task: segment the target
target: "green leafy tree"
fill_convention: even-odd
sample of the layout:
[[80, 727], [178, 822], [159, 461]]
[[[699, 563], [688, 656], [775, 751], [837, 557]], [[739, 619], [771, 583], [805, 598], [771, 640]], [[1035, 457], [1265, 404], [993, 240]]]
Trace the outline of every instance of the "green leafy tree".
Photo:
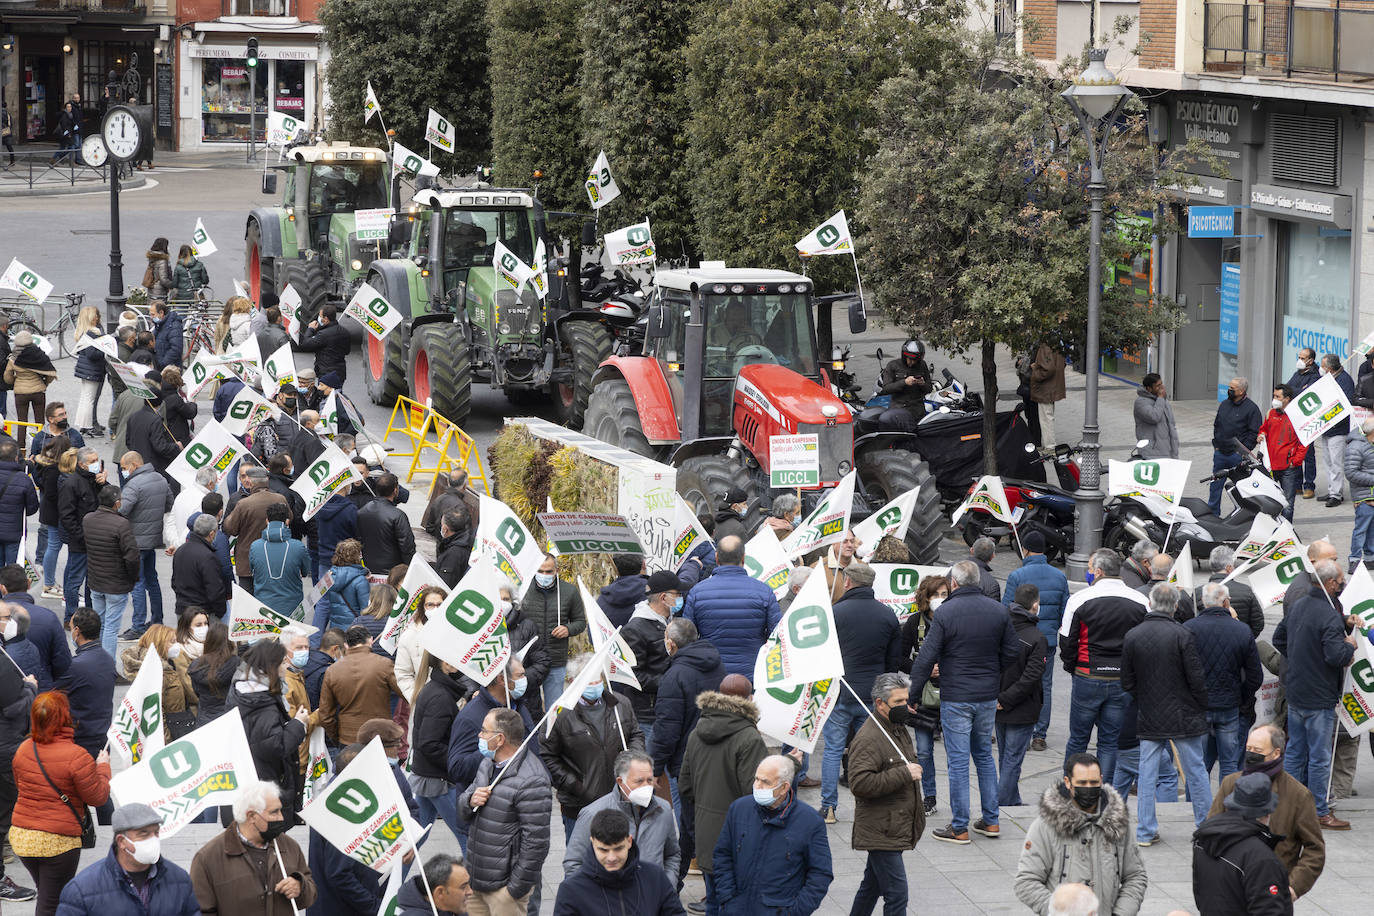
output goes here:
[[670, 3], [649, 4], [638, 0], [606, 0], [587, 4], [583, 12], [581, 88], [582, 130], [589, 156], [604, 148], [622, 195], [601, 211], [603, 231], [649, 218], [661, 260], [689, 253], [695, 248], [685, 162], [687, 149], [686, 126], [690, 113], [687, 93], [683, 91], [689, 33], [701, 0], [676, 0]]
[[364, 124], [364, 98], [369, 79], [378, 97], [382, 116], [401, 143], [425, 156], [429, 154], [424, 139], [428, 110], [431, 106], [456, 126], [455, 153], [437, 153], [436, 162], [444, 170], [468, 171], [488, 160], [490, 154], [492, 106], [488, 74], [488, 33], [482, 0], [329, 0], [320, 10], [331, 57], [325, 72], [330, 88], [331, 137], [359, 143], [386, 146], [379, 120]]
[[540, 199], [551, 209], [588, 209], [583, 184], [591, 160], [582, 141], [579, 73], [582, 60], [582, 43], [579, 33], [583, 3], [579, 0], [489, 0], [487, 13], [490, 26], [490, 64], [492, 79], [492, 149], [496, 182], [507, 186], [526, 187], [535, 181], [535, 171], [543, 172], [538, 182]]
[[[944, 350], [980, 350], [985, 404], [997, 404], [997, 344], [1023, 354], [1034, 343], [1049, 342], [1073, 358], [1083, 353], [1086, 319], [1089, 228], [1086, 143], [1075, 116], [1059, 95], [1067, 84], [1048, 75], [1037, 63], [954, 27], [947, 33], [943, 65], [896, 75], [880, 88], [872, 133], [879, 145], [865, 172], [860, 212], [868, 229], [860, 248], [875, 302], [894, 324]], [[1172, 231], [1167, 190], [1192, 153], [1165, 161], [1145, 139], [1144, 107], [1137, 101], [1126, 109], [1106, 156], [1103, 267], [1150, 256], [1151, 233]], [[1141, 305], [1131, 292], [1109, 284], [1101, 299], [1101, 348], [1140, 349], [1154, 332], [1179, 327], [1183, 310], [1165, 297]], [[988, 410], [984, 422], [985, 466], [995, 473], [995, 413]], [[1155, 224], [1138, 214], [1159, 213]]]

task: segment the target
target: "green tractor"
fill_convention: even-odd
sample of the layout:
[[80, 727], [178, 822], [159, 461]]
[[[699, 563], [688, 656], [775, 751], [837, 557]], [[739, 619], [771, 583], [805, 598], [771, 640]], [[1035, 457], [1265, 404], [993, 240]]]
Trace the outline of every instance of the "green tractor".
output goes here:
[[[414, 195], [409, 214], [397, 218], [409, 221], [409, 240], [396, 257], [371, 261], [365, 280], [406, 318], [384, 341], [367, 338], [367, 388], [373, 403], [391, 404], [399, 394], [430, 403], [439, 414], [462, 427], [470, 414], [472, 380], [485, 381], [517, 402], [551, 398], [558, 421], [575, 428], [580, 426], [597, 368], [612, 352], [612, 336], [598, 311], [583, 308], [575, 270], [560, 258], [541, 203], [530, 190], [493, 188], [481, 182], [462, 188], [423, 188]], [[529, 283], [521, 291], [499, 288], [493, 257], [498, 240], [524, 263], [533, 266], [539, 241], [543, 242], [548, 289], [542, 301]], [[567, 246], [573, 261], [581, 259], [576, 243]]]
[[277, 293], [290, 283], [301, 296], [303, 321], [310, 322], [326, 302], [346, 302], [361, 283], [371, 262], [385, 253], [386, 243], [360, 241], [357, 237], [354, 211], [388, 207], [388, 157], [383, 149], [324, 142], [287, 148], [286, 160], [263, 175], [263, 194], [277, 194], [278, 172], [285, 178], [279, 206], [253, 208], [248, 218], [245, 233], [247, 289], [256, 304], [264, 294]]

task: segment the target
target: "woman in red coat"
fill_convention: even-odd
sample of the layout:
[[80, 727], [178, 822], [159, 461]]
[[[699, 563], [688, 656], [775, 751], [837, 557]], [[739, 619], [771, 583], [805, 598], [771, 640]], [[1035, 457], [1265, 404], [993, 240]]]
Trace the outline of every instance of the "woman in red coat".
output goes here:
[[[101, 806], [108, 798], [111, 773], [108, 751], [103, 750], [96, 759], [73, 741], [74, 727], [67, 695], [57, 690], [37, 695], [31, 710], [31, 737], [18, 746], [12, 765], [18, 792], [9, 838], [11, 847], [31, 875], [36, 887], [35, 916], [53, 916], [57, 910], [60, 891], [76, 874], [82, 847], [80, 818], [87, 817], [87, 805]], [[66, 794], [70, 807], [59, 795]]]

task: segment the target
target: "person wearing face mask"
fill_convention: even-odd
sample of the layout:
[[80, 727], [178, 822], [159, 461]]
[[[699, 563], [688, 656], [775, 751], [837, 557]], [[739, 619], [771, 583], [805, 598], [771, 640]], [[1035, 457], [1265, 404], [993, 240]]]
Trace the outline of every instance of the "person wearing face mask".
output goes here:
[[[700, 715], [697, 699], [703, 693], [717, 688], [726, 675], [719, 653], [709, 641], [700, 639], [696, 627], [691, 621], [676, 617], [666, 625], [663, 642], [669, 657], [669, 667], [660, 681], [655, 707], [656, 720], [652, 737], [645, 747], [654, 760], [656, 775], [667, 771], [675, 807], [679, 807], [677, 780], [687, 743]], [[690, 837], [684, 828], [683, 847], [691, 849]]]
[[183, 736], [195, 727], [197, 698], [187, 671], [189, 662], [183, 657], [181, 646], [175, 640], [175, 631], [163, 624], [153, 624], [147, 628], [136, 645], [124, 650], [120, 657], [127, 675], [131, 680], [137, 675], [150, 652], [155, 653], [159, 660], [161, 671], [161, 708], [164, 738], [167, 743]]
[[[1298, 352], [1295, 371], [1289, 379], [1286, 386], [1290, 390], [1289, 399], [1296, 397], [1309, 387], [1319, 381], [1323, 374], [1318, 366], [1315, 351], [1309, 348], [1302, 348]], [[1316, 465], [1315, 454], [1315, 447], [1311, 447], [1302, 458], [1301, 482], [1303, 498], [1313, 498], [1315, 494]]]
[[174, 495], [166, 479], [137, 452], [130, 451], [123, 454], [120, 461], [124, 482], [121, 489], [120, 514], [129, 519], [139, 552], [140, 572], [132, 590], [133, 613], [131, 623], [132, 636], [125, 634], [125, 638], [136, 638], [146, 623], [163, 623], [162, 593], [157, 574], [157, 555], [163, 546], [164, 517], [174, 506]]
[[304, 674], [310, 660], [309, 637], [303, 630], [291, 626], [284, 629], [280, 635], [280, 640], [287, 650], [286, 664], [282, 668], [284, 700], [287, 711], [294, 715], [302, 709], [309, 714], [306, 724], [307, 741], [303, 741], [298, 752], [300, 771], [303, 775], [309, 759], [309, 738], [314, 729], [319, 728], [319, 718], [310, 699]]
[[615, 784], [611, 791], [582, 809], [567, 844], [563, 861], [565, 876], [569, 877], [588, 866], [593, 857], [592, 824], [599, 811], [619, 810], [628, 818], [640, 861], [650, 863], [661, 868], [676, 881], [681, 853], [673, 812], [669, 803], [655, 794], [654, 763], [647, 753], [636, 751], [622, 751], [615, 759]]
[[255, 781], [242, 786], [233, 805], [233, 820], [226, 829], [199, 849], [193, 857], [189, 873], [200, 911], [221, 916], [293, 916], [293, 906], [303, 909], [313, 904], [318, 892], [305, 856], [298, 843], [285, 832], [292, 826], [283, 805], [279, 786], [267, 781]]
[[738, 799], [730, 807], [714, 851], [712, 876], [707, 881], [708, 899], [714, 899], [722, 916], [747, 916], [772, 910], [802, 916], [818, 911], [834, 878], [830, 849], [823, 820], [815, 810], [794, 796], [792, 784], [795, 773], [795, 761], [785, 756], [768, 756], [756, 766], [751, 795]]
[[[470, 786], [483, 759], [479, 737], [486, 715], [493, 710], [510, 707], [518, 712], [528, 732], [534, 729], [535, 722], [524, 699], [529, 689], [522, 662], [513, 654], [504, 671], [485, 686], [472, 691], [463, 690], [468, 699], [455, 719], [447, 743], [446, 773], [449, 780], [457, 786], [460, 794]], [[543, 737], [541, 732], [530, 742], [535, 752]], [[460, 842], [466, 842], [465, 836], [460, 835]], [[461, 673], [456, 676], [462, 684]], [[467, 823], [459, 819], [466, 829]]]
[[[1039, 614], [1037, 626], [1046, 638], [1048, 649], [1052, 657], [1057, 649], [1058, 634], [1069, 592], [1067, 577], [1063, 571], [1049, 563], [1044, 536], [1039, 531], [1031, 531], [1021, 535], [1022, 565], [1008, 575], [1002, 596], [1003, 605], [1010, 607], [1017, 591], [1024, 584], [1036, 585], [1039, 595]], [[1056, 666], [1052, 660], [1046, 664], [1042, 678], [1042, 702], [1040, 715], [1035, 725], [1030, 751], [1043, 751], [1048, 750], [1046, 740], [1052, 712], [1052, 693], [1053, 673]]]
[[267, 505], [265, 510], [266, 526], [260, 537], [250, 545], [249, 551], [251, 575], [257, 600], [279, 614], [289, 616], [302, 604], [304, 593], [304, 581], [310, 577], [309, 552], [303, 543], [292, 536], [289, 526], [291, 514], [287, 504], [280, 502]]
[[1274, 848], [1281, 838], [1272, 831], [1272, 816], [1278, 804], [1278, 798], [1264, 774], [1255, 773], [1241, 776], [1223, 803], [1225, 810], [1208, 818], [1194, 833], [1193, 852], [1193, 895], [1201, 916], [1222, 916], [1243, 912], [1251, 916], [1285, 916], [1292, 913], [1295, 897], [1290, 887], [1287, 873]]
[[[498, 607], [505, 617], [508, 634], [512, 648], [517, 652], [524, 650], [522, 661], [524, 683], [511, 693], [536, 718], [541, 717], [543, 708], [540, 693], [532, 685], [542, 683], [547, 677], [549, 669], [549, 658], [545, 639], [539, 632], [537, 625], [525, 614], [523, 603], [514, 600], [514, 590], [507, 580], [498, 587]], [[475, 689], [477, 685], [474, 681], [471, 686]]]
[[661, 680], [668, 668], [669, 658], [664, 642], [664, 633], [668, 622], [681, 607], [683, 587], [677, 575], [669, 571], [657, 571], [648, 576], [648, 596], [634, 611], [621, 631], [636, 660], [633, 671], [640, 685], [639, 689], [621, 684], [615, 685], [615, 691], [629, 698], [644, 735], [646, 747], [652, 742], [657, 694]]
[[[87, 581], [92, 593], [94, 611], [102, 615], [102, 644], [113, 657], [117, 651], [119, 630], [130, 595], [140, 576], [140, 554], [131, 523], [118, 511], [122, 501], [120, 488], [109, 483], [98, 490], [98, 508], [83, 519], [83, 541], [89, 557]], [[126, 676], [133, 677], [135, 672], [126, 672]]]
[[[1343, 503], [1344, 480], [1343, 469], [1346, 440], [1351, 430], [1350, 419], [1346, 417], [1321, 434], [1324, 456], [1324, 468], [1326, 480], [1324, 500], [1327, 508], [1333, 508]], [[1340, 388], [1347, 402], [1353, 402], [1355, 398], [1354, 381], [1344, 369], [1340, 355], [1328, 353], [1320, 359], [1320, 375], [1331, 377]], [[1314, 441], [1309, 450], [1315, 454], [1316, 449]]]
[[160, 837], [161, 816], [144, 803], [125, 804], [114, 811], [112, 819], [114, 837], [108, 857], [90, 865], [65, 886], [60, 894], [59, 909], [65, 916], [190, 916], [200, 910], [189, 874], [180, 866], [162, 855]]
[[[1236, 445], [1236, 439], [1247, 449], [1254, 449], [1262, 420], [1260, 409], [1248, 396], [1248, 380], [1242, 376], [1230, 379], [1226, 398], [1219, 403], [1214, 419], [1212, 441], [1213, 450], [1212, 471], [1214, 475], [1239, 465], [1244, 455]], [[1213, 513], [1220, 516], [1224, 479], [1211, 481], [1207, 503]]]
[[[1270, 410], [1261, 426], [1257, 444], [1265, 447], [1273, 477], [1280, 485], [1285, 495], [1286, 504], [1282, 512], [1283, 516], [1291, 522], [1298, 491], [1302, 483], [1307, 452], [1316, 450], [1302, 444], [1285, 412], [1295, 393], [1289, 385], [1277, 385], [1273, 390]], [[1309, 488], [1305, 496], [1313, 495]]]
[[228, 706], [239, 710], [259, 779], [273, 782], [281, 788], [282, 800], [288, 811], [287, 822], [293, 822], [298, 805], [299, 775], [299, 750], [306, 737], [310, 711], [303, 709], [288, 711], [285, 701], [285, 686], [282, 671], [287, 658], [287, 649], [277, 640], [262, 640], [249, 647], [243, 654], [238, 677], [229, 695]]
[[1310, 891], [1322, 873], [1325, 861], [1325, 840], [1311, 794], [1306, 787], [1283, 769], [1284, 735], [1278, 725], [1266, 724], [1255, 727], [1247, 737], [1242, 770], [1223, 779], [1209, 811], [1209, 817], [1225, 811], [1224, 800], [1233, 793], [1242, 776], [1261, 774], [1268, 778], [1277, 803], [1270, 816], [1268, 828], [1279, 839], [1274, 851], [1287, 872], [1291, 896], [1295, 900]]
[[208, 617], [202, 608], [190, 607], [183, 610], [182, 614], [178, 616], [176, 630], [176, 643], [181, 646], [181, 653], [187, 666], [203, 655], [208, 631]]
[[1040, 800], [1039, 815], [1028, 831], [1018, 864], [1014, 885], [1017, 898], [1033, 912], [1045, 916], [1056, 888], [1065, 883], [1081, 883], [1091, 886], [1099, 898], [1102, 913], [1136, 914], [1144, 897], [1148, 882], [1143, 862], [1131, 836], [1129, 811], [1122, 797], [1105, 783], [1097, 758], [1087, 753], [1071, 754], [1064, 764], [1062, 782], [1046, 789]]
[[[98, 454], [92, 448], [81, 448], [76, 451], [77, 464], [74, 470], [60, 479], [58, 499], [60, 539], [69, 552], [63, 575], [64, 620], [70, 620], [80, 601], [82, 586], [86, 583], [88, 559], [83, 520], [98, 508], [97, 491], [106, 484], [105, 472]], [[91, 606], [89, 596], [83, 605]], [[109, 651], [113, 657], [113, 643]]]
[[533, 587], [527, 590], [522, 602], [523, 614], [534, 622], [540, 633], [544, 635], [544, 643], [549, 656], [550, 668], [542, 684], [533, 682], [530, 689], [541, 689], [544, 708], [550, 707], [565, 687], [569, 640], [586, 630], [585, 615], [579, 589], [571, 582], [558, 578], [555, 557], [546, 554], [535, 575]]
[[908, 729], [910, 678], [904, 673], [882, 673], [870, 682], [873, 711], [850, 743], [849, 782], [855, 801], [852, 848], [868, 852], [864, 874], [850, 911], [855, 916], [869, 916], [881, 896], [887, 916], [907, 913], [908, 894], [906, 874], [901, 855], [916, 846], [925, 827], [925, 815], [918, 788], [922, 773]]
[[422, 656], [424, 665], [428, 668], [428, 676], [419, 680], [421, 687], [411, 697], [410, 785], [419, 809], [418, 820], [423, 827], [432, 824], [436, 818], [442, 818], [459, 841], [466, 856], [467, 833], [457, 814], [458, 787], [448, 778], [447, 759], [450, 736], [462, 702], [467, 698], [457, 668], [424, 652]]
[[294, 477], [307, 468], [325, 451], [326, 443], [322, 436], [321, 419], [318, 410], [305, 408], [300, 411], [300, 426], [290, 438], [287, 449], [290, 459], [291, 470], [287, 475]]
[[[913, 611], [902, 624], [901, 633], [902, 638], [900, 671], [908, 674], [932, 623], [934, 612], [947, 598], [949, 591], [949, 580], [944, 577], [935, 576], [922, 579], [917, 588]], [[934, 704], [922, 702], [923, 695], [912, 696], [910, 725], [913, 731], [918, 762], [922, 768], [923, 807], [927, 817], [937, 810], [938, 792], [935, 770], [934, 749], [935, 733], [940, 724], [938, 701]], [[929, 683], [931, 699], [938, 700], [940, 681], [938, 664], [933, 671]]]
[[1004, 807], [1022, 804], [1019, 788], [1020, 773], [1043, 702], [1042, 687], [1044, 670], [1049, 667], [1050, 655], [1047, 640], [1038, 625], [1040, 596], [1037, 587], [1028, 583], [1018, 587], [1009, 613], [1019, 644], [1019, 656], [1014, 664], [1003, 670], [995, 720], [996, 745], [998, 749], [999, 805]]

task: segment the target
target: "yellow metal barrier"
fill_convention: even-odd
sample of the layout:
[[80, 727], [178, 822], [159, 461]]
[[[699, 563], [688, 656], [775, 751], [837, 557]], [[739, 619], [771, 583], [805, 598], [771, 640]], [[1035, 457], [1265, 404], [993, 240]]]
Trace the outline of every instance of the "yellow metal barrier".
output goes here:
[[24, 422], [8, 419], [0, 421], [0, 431], [7, 435], [12, 436], [16, 434], [18, 427], [24, 427], [29, 428], [32, 432], [36, 432], [42, 429], [43, 424], [36, 422]]
[[[388, 443], [392, 434], [396, 433], [409, 439], [409, 450], [392, 450], [392, 457], [411, 458], [405, 479], [408, 484], [416, 474], [436, 474], [460, 467], [467, 471], [470, 487], [480, 482], [484, 492], [491, 493], [479, 450], [474, 440], [460, 428], [426, 405], [404, 396], [399, 396], [393, 408], [384, 436]], [[426, 453], [431, 451], [438, 454], [434, 466], [426, 466], [424, 460]], [[449, 453], [456, 448], [456, 457]]]

